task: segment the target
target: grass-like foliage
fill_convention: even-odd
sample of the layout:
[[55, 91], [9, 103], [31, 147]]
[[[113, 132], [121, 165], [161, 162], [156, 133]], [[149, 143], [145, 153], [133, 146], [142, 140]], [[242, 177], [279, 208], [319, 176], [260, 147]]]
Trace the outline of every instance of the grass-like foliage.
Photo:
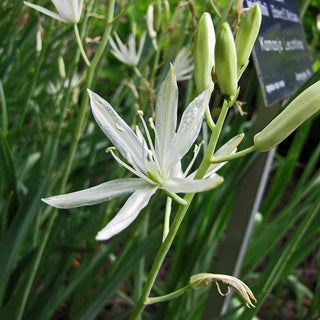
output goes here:
[[[2, 0], [0, 6], [0, 320], [99, 319], [255, 319], [276, 319], [292, 300], [297, 319], [315, 319], [319, 317], [320, 267], [319, 253], [320, 225], [320, 205], [319, 136], [314, 134], [315, 118], [320, 107], [319, 70], [287, 104], [287, 109], [258, 134], [255, 122], [262, 99], [253, 64], [248, 59], [261, 22], [260, 9], [256, 5], [247, 15], [242, 12], [241, 1], [115, 0], [102, 1], [88, 0], [34, 0], [30, 2]], [[278, 149], [267, 187], [237, 276], [220, 274], [234, 266], [232, 262], [221, 267], [220, 257], [232, 257], [233, 237], [225, 236], [239, 231], [227, 229], [238, 203], [239, 186], [250, 174], [263, 153], [278, 144], [296, 129], [295, 133]], [[315, 68], [319, 65], [319, 28], [311, 28], [313, 12], [320, 9], [316, 1], [300, 1]], [[229, 294], [229, 285], [235, 292], [224, 314], [220, 315], [223, 300], [212, 300], [212, 291], [222, 295]], [[304, 272], [314, 267], [311, 281], [305, 281]], [[241, 228], [243, 213], [237, 212], [242, 237], [245, 231]], [[210, 311], [213, 303], [218, 311]]]

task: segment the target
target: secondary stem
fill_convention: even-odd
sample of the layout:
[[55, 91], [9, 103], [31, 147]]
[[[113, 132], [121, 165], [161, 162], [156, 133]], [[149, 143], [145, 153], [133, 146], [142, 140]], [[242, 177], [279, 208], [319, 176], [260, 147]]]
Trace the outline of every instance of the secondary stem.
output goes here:
[[191, 289], [190, 285], [187, 285], [177, 290], [166, 295], [155, 297], [151, 297], [147, 299], [146, 303], [147, 305], [156, 303], [168, 301], [178, 297], [185, 293], [187, 290]]
[[83, 47], [81, 38], [79, 33], [78, 26], [77, 24], [74, 24], [74, 31], [76, 40], [81, 54], [85, 62], [88, 67], [90, 66], [90, 63], [86, 54]]
[[225, 156], [217, 157], [213, 157], [211, 163], [219, 163], [236, 159], [244, 156], [252, 152], [256, 151], [256, 147], [257, 146], [253, 145], [252, 146], [238, 152]]

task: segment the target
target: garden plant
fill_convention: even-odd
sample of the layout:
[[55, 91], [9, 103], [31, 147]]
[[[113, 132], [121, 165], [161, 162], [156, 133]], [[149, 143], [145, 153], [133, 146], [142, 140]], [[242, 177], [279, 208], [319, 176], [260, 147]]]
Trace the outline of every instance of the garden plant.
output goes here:
[[[203, 319], [207, 302], [211, 283], [215, 283], [217, 292], [223, 296], [235, 292], [226, 314], [220, 319], [251, 319], [263, 312], [264, 303], [271, 304], [269, 315], [270, 320], [288, 287], [295, 297], [295, 312], [298, 318], [314, 319], [319, 315], [320, 275], [317, 269], [314, 291], [300, 281], [296, 269], [319, 245], [320, 224], [319, 172], [320, 143], [315, 140], [300, 176], [295, 175], [303, 148], [307, 142], [320, 109], [320, 77], [316, 49], [313, 53], [315, 74], [284, 104], [278, 114], [261, 130], [254, 132], [256, 107], [262, 100], [250, 56], [260, 28], [262, 16], [259, 4], [244, 10], [241, 1], [94, 0], [4, 1], [0, 4], [0, 92], [1, 114], [0, 141], [0, 198], [0, 319]], [[258, 213], [239, 278], [214, 269], [214, 259], [229, 252], [220, 251], [240, 180], [249, 173], [259, 154], [268, 152], [287, 140], [293, 139], [284, 156], [276, 156], [273, 174]], [[312, 1], [301, 1], [302, 15], [313, 5]], [[314, 30], [313, 48], [317, 48], [320, 30]], [[291, 193], [288, 201], [281, 204], [282, 197], [289, 186]]]

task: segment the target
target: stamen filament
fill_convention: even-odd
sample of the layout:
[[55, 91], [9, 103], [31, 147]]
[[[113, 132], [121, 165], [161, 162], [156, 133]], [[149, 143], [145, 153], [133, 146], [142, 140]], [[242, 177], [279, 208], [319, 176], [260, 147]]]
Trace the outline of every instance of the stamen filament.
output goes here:
[[144, 119], [141, 115], [142, 114], [138, 112], [138, 114], [140, 118], [144, 128], [147, 138], [149, 145], [151, 150], [154, 155], [154, 163], [156, 164], [158, 171], [161, 171], [160, 165], [157, 159], [154, 146], [152, 140], [147, 126]]
[[163, 189], [164, 192], [171, 198], [180, 204], [184, 206], [187, 205], [187, 201], [180, 197], [176, 194], [175, 193], [170, 191], [166, 189]]
[[139, 170], [136, 170], [129, 166], [124, 162], [117, 156], [115, 154], [113, 151], [113, 150], [110, 149], [109, 151], [116, 161], [121, 165], [134, 174], [142, 179], [143, 179], [149, 183], [153, 184], [155, 185], [156, 183], [144, 174]]

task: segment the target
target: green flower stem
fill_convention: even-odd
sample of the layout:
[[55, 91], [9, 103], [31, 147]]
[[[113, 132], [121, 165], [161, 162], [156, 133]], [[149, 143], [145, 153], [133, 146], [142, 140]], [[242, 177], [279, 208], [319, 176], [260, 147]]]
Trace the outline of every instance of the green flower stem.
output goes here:
[[87, 56], [83, 47], [82, 41], [79, 33], [78, 26], [77, 24], [74, 24], [74, 31], [76, 40], [81, 54], [87, 66], [90, 67], [90, 61], [89, 61]]
[[202, 179], [205, 174], [208, 168], [212, 162], [212, 156], [215, 150], [222, 128], [224, 122], [228, 111], [231, 106], [233, 105], [236, 100], [238, 95], [239, 90], [237, 93], [230, 101], [224, 100], [222, 108], [216, 125], [211, 135], [207, 150], [195, 177], [197, 179]]
[[140, 71], [137, 67], [136, 65], [133, 69], [134, 71], [141, 80], [141, 82], [142, 80], [145, 86], [146, 84], [146, 87], [149, 87], [150, 85], [147, 79], [142, 75]]
[[2, 117], [2, 130], [5, 137], [8, 133], [8, 120], [7, 107], [5, 95], [3, 88], [2, 82], [0, 78], [0, 103], [2, 106], [2, 113], [1, 111]]
[[[161, 245], [144, 287], [142, 294], [129, 320], [137, 320], [143, 311], [151, 291], [153, 285], [164, 260], [171, 246], [186, 213], [192, 201], [195, 194], [193, 193], [185, 194], [184, 200], [186, 201], [186, 205], [180, 205], [166, 238]], [[225, 120], [229, 107], [232, 106], [237, 96], [237, 94], [230, 102], [224, 101], [222, 109], [218, 119], [217, 124], [212, 133], [205, 156], [201, 163], [196, 175], [196, 179], [201, 179], [205, 174], [211, 163], [211, 158], [216, 146], [221, 130], [223, 124]]]
[[239, 81], [242, 75], [245, 71], [247, 68], [249, 64], [249, 59], [246, 64], [241, 67], [242, 68], [237, 70], [238, 80]]
[[166, 189], [162, 190], [171, 198], [177, 202], [181, 205], [185, 205], [188, 203], [185, 200], [176, 194]]
[[210, 113], [210, 109], [208, 108], [207, 107], [205, 115], [206, 121], [208, 125], [208, 126], [211, 130], [212, 131], [214, 130], [215, 126], [215, 124], [212, 118]]
[[219, 10], [213, 1], [214, 0], [210, 0], [210, 3], [214, 12], [214, 15], [218, 17], [219, 18], [221, 18], [221, 14]]
[[151, 297], [146, 300], [146, 305], [154, 304], [155, 303], [169, 301], [174, 299], [184, 294], [187, 290], [191, 289], [190, 285], [188, 285], [166, 295], [155, 297]]
[[164, 241], [167, 236], [168, 233], [170, 228], [170, 218], [172, 203], [172, 198], [168, 197], [167, 198], [165, 213], [164, 224], [163, 236], [163, 240], [161, 241]]
[[227, 21], [227, 18], [229, 14], [232, 9], [232, 7], [235, 2], [235, 0], [227, 0], [221, 15], [220, 18], [217, 28], [218, 30], [223, 23]]
[[233, 154], [227, 155], [228, 156], [217, 157], [213, 157], [211, 161], [211, 163], [219, 163], [235, 159], [242, 157], [252, 152], [256, 151], [256, 147], [257, 146], [253, 145], [252, 146], [240, 151]]

